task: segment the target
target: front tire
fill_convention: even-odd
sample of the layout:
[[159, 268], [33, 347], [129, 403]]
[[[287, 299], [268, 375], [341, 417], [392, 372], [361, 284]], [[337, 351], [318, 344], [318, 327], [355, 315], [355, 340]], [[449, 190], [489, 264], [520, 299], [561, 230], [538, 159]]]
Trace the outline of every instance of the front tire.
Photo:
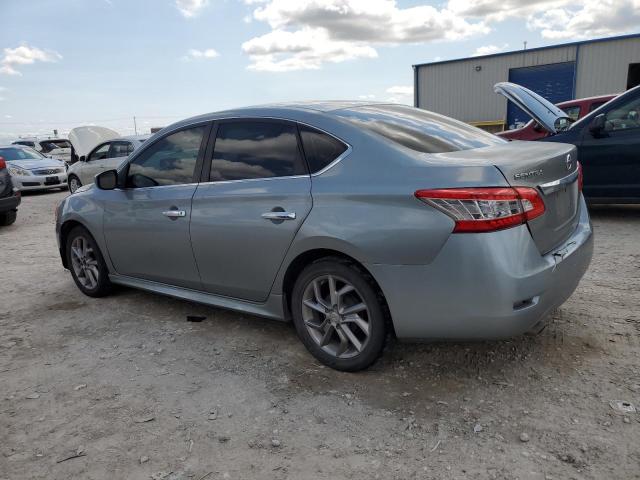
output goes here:
[[376, 290], [371, 277], [363, 270], [356, 265], [338, 258], [328, 258], [312, 263], [303, 270], [296, 281], [292, 292], [291, 307], [294, 324], [299, 337], [311, 354], [324, 364], [334, 369], [351, 372], [365, 369], [377, 360], [382, 352], [386, 336], [386, 321], [381, 297]]
[[0, 226], [7, 226], [11, 225], [16, 221], [17, 215], [17, 210], [11, 210], [6, 212], [0, 213]]
[[67, 265], [68, 265], [75, 283], [80, 290], [86, 295], [92, 297], [103, 297], [110, 293], [112, 286], [108, 276], [108, 270], [105, 263], [98, 246], [93, 238], [85, 228], [79, 226], [72, 229], [67, 237], [66, 244]]
[[82, 185], [78, 177], [74, 175], [70, 175], [68, 178], [68, 188], [71, 194], [75, 193]]

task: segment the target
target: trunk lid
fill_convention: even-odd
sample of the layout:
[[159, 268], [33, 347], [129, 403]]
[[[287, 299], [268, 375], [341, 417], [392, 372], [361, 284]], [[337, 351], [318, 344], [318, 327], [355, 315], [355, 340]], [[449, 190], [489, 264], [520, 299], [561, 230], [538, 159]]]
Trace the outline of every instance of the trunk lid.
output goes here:
[[535, 187], [546, 205], [544, 214], [528, 222], [529, 229], [540, 252], [545, 254], [566, 240], [576, 228], [579, 218], [578, 212], [579, 200], [578, 171], [576, 147], [570, 144], [515, 141], [485, 148], [432, 155], [452, 164], [463, 165], [492, 165], [498, 168], [509, 184], [515, 187]]
[[534, 92], [517, 84], [506, 82], [501, 82], [494, 85], [494, 92], [502, 95], [522, 109], [548, 131], [553, 134], [566, 129], [570, 126], [571, 120], [564, 111]]

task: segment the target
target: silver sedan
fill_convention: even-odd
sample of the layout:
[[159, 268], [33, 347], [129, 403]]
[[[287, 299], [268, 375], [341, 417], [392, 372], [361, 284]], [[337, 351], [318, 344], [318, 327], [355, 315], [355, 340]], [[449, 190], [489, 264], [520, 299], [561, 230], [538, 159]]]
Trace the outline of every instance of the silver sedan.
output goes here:
[[317, 102], [239, 109], [195, 117], [169, 126], [148, 140], [117, 169], [98, 174], [95, 186], [68, 197], [58, 208], [56, 228], [61, 259], [82, 292], [93, 297], [107, 295], [114, 283], [279, 320], [292, 320], [302, 342], [318, 360], [336, 369], [351, 371], [367, 368], [381, 354], [385, 341], [393, 335], [399, 339], [480, 339], [509, 337], [532, 329], [571, 295], [589, 265], [592, 253], [592, 231], [581, 189], [581, 172], [574, 145], [506, 141], [453, 119], [405, 106], [351, 102]]
[[0, 157], [5, 160], [15, 188], [21, 191], [38, 190], [46, 190], [60, 188], [67, 189], [67, 176], [64, 162], [59, 160], [47, 157], [29, 147], [13, 144], [15, 145], [0, 146]]

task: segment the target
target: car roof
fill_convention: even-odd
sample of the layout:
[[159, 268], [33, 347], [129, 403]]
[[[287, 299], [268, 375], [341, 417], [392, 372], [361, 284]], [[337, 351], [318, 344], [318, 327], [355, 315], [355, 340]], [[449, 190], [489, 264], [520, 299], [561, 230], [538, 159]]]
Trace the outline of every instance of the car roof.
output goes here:
[[286, 117], [292, 120], [301, 120], [307, 114], [324, 114], [339, 110], [370, 106], [379, 106], [383, 105], [398, 106], [409, 106], [400, 104], [384, 102], [358, 101], [341, 100], [337, 101], [308, 101], [275, 103], [244, 107], [208, 113], [184, 119], [166, 127], [163, 131], [176, 129], [184, 126], [200, 122], [212, 121], [217, 119], [233, 117], [235, 116], [242, 117], [254, 116], [259, 117]]
[[134, 141], [143, 142], [149, 139], [152, 136], [149, 134], [147, 135], [134, 135], [126, 136], [109, 140], [110, 142], [117, 141]]

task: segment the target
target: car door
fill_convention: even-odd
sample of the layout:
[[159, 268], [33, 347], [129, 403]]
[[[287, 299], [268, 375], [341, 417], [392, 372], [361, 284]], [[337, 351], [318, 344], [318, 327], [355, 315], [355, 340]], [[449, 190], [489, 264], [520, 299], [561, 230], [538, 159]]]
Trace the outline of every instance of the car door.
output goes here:
[[192, 200], [201, 171], [202, 159], [212, 123], [208, 122], [187, 127], [171, 132], [138, 151], [119, 171], [119, 187], [108, 192], [104, 205], [104, 234], [110, 259], [117, 273], [121, 275], [193, 289], [202, 289], [192, 249], [189, 232]]
[[311, 182], [298, 140], [297, 126], [291, 122], [262, 119], [225, 120], [217, 124], [215, 138], [203, 167], [203, 178], [194, 196], [191, 218], [191, 239], [204, 290], [212, 293], [253, 301], [263, 301], [267, 298], [280, 265], [293, 239], [312, 206]]
[[585, 195], [591, 198], [640, 198], [640, 95], [636, 95], [621, 102], [617, 102], [600, 113], [605, 116], [604, 127], [601, 131], [591, 131], [588, 124], [583, 128], [582, 140], [578, 146], [579, 159], [583, 165], [584, 175], [584, 187]]
[[108, 155], [111, 142], [105, 142], [94, 148], [87, 156], [85, 162], [83, 163], [78, 171], [81, 183], [85, 185], [93, 183], [95, 175], [101, 173], [104, 169], [104, 162]]

